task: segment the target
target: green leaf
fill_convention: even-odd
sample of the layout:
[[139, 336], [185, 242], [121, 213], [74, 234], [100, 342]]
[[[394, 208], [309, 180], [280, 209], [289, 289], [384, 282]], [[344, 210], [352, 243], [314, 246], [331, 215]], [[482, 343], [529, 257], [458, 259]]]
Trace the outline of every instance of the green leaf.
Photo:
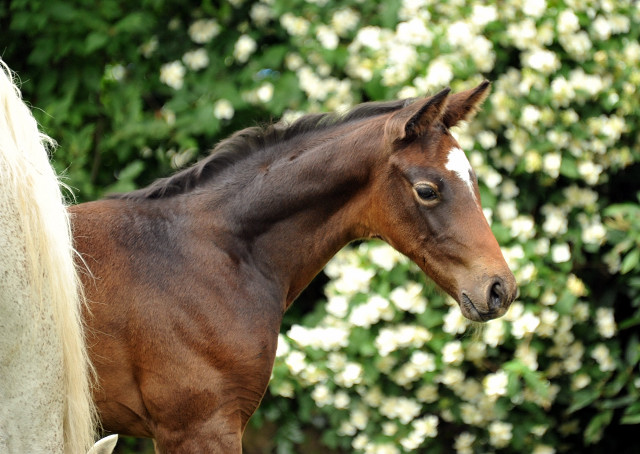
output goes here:
[[571, 414], [578, 410], [583, 408], [587, 406], [593, 402], [600, 397], [601, 393], [600, 388], [586, 388], [573, 393], [572, 398], [572, 402], [571, 406], [567, 410], [567, 414]]
[[628, 253], [622, 261], [620, 271], [621, 274], [625, 274], [637, 267], [640, 260], [640, 249], [634, 249]]
[[103, 48], [109, 41], [109, 37], [107, 34], [100, 32], [91, 32], [87, 37], [85, 41], [85, 50], [84, 48], [86, 54], [90, 54], [94, 52], [99, 49]]
[[593, 444], [601, 439], [605, 428], [608, 426], [611, 421], [613, 414], [613, 410], [608, 410], [594, 416], [588, 424], [584, 434], [584, 439], [587, 444]]
[[636, 402], [628, 407], [625, 411], [621, 419], [620, 424], [640, 424], [640, 402]]

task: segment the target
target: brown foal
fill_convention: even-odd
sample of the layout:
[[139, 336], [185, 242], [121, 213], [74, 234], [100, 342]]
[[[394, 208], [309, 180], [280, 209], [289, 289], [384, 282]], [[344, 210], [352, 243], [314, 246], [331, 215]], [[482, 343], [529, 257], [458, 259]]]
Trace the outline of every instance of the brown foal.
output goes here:
[[452, 95], [447, 88], [429, 99], [361, 104], [343, 116], [309, 114], [291, 125], [244, 129], [218, 145], [213, 154], [196, 165], [138, 191], [71, 207], [75, 245], [85, 265], [84, 286], [90, 305], [85, 317], [89, 332], [89, 350], [99, 378], [95, 398], [105, 430], [155, 439], [158, 453], [239, 453], [244, 428], [261, 401], [270, 377], [283, 312], [336, 252], [352, 240], [379, 237], [416, 262], [436, 283], [457, 300], [464, 315], [479, 322], [503, 315], [516, 295], [516, 284], [482, 211], [476, 177], [449, 128], [471, 116], [488, 94], [488, 81], [473, 89]]

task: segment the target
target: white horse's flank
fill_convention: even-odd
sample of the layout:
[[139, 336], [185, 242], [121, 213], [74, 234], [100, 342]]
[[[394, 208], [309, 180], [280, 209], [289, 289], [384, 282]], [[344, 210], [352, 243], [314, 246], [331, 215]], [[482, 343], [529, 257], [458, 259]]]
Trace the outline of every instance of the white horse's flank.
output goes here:
[[36, 122], [14, 83], [10, 69], [0, 59], [0, 453], [85, 453], [93, 444], [97, 419], [91, 396], [91, 368], [85, 347], [81, 314], [82, 297], [74, 260], [69, 220], [57, 178], [49, 162], [46, 148], [52, 145], [52, 140], [39, 133]]

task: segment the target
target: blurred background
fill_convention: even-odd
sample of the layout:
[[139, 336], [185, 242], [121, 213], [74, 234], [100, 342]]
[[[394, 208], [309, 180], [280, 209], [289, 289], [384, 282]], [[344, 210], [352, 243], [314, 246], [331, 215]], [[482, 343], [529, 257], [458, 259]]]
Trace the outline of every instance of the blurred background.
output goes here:
[[[123, 1], [117, 0], [6, 0], [0, 3], [0, 55], [19, 77], [23, 94], [45, 132], [60, 144], [51, 159], [79, 202], [143, 186], [205, 156], [217, 142], [240, 128], [281, 120], [291, 121], [306, 112], [345, 111], [359, 102], [425, 96], [450, 85], [456, 91], [473, 87], [486, 78], [493, 82], [492, 93], [475, 120], [454, 131], [478, 175], [485, 212], [520, 285], [520, 296], [505, 317], [479, 327], [464, 320], [454, 302], [427, 282], [415, 266], [382, 243], [358, 243], [340, 252], [285, 316], [271, 386], [245, 434], [245, 453], [529, 453], [540, 454], [567, 453], [638, 452], [631, 443], [640, 420], [639, 337], [640, 307], [640, 3], [632, 0], [516, 0], [512, 1], [338, 0]], [[117, 448], [120, 453], [153, 453], [151, 441], [124, 437]]]

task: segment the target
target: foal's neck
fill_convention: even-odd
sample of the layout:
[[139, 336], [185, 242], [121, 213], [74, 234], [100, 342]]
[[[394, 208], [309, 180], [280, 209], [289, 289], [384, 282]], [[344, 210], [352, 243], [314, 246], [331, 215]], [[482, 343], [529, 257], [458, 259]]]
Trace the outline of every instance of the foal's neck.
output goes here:
[[365, 190], [373, 165], [379, 154], [373, 147], [381, 147], [382, 140], [372, 139], [377, 133], [370, 129], [365, 135], [361, 129], [367, 126], [355, 124], [343, 126], [281, 145], [284, 149], [271, 159], [267, 153], [262, 161], [254, 163], [253, 173], [240, 188], [226, 193], [223, 215], [231, 224], [230, 229], [246, 247], [251, 258], [263, 273], [270, 273], [274, 281], [279, 282], [285, 295], [285, 309], [291, 303], [336, 252], [353, 240], [368, 235], [365, 208], [368, 203]]

